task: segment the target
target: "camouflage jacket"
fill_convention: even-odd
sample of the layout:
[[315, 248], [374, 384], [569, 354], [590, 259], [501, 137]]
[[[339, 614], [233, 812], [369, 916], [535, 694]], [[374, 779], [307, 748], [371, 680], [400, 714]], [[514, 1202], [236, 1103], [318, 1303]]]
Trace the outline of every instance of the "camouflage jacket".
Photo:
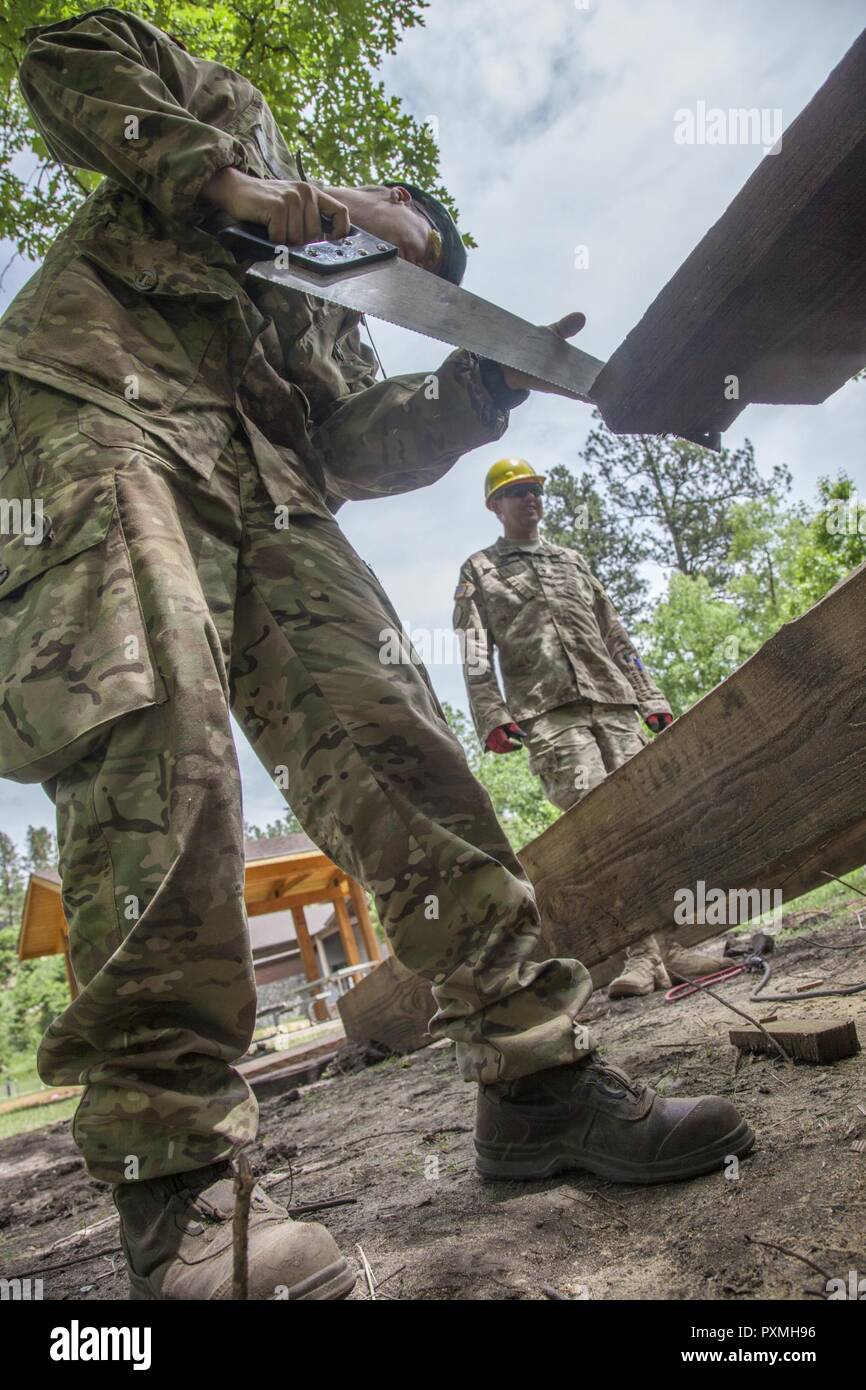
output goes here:
[[357, 315], [307, 295], [254, 286], [212, 234], [231, 219], [201, 196], [213, 173], [229, 165], [261, 178], [298, 179], [298, 170], [261, 92], [239, 74], [217, 63], [193, 57], [151, 24], [124, 10], [103, 8], [27, 31], [28, 47], [19, 72], [20, 86], [48, 147], [60, 162], [104, 175], [0, 321], [0, 369], [23, 374], [108, 408], [163, 440], [194, 470], [207, 478], [240, 416], [253, 423], [253, 443], [275, 452], [287, 478], [301, 475], [314, 485], [309, 497], [330, 496], [334, 510], [341, 500], [384, 495], [426, 485], [442, 475], [463, 452], [502, 435], [509, 416], [483, 383], [479, 361], [471, 352], [454, 351], [437, 370], [434, 390], [426, 373], [375, 381], [374, 355], [360, 343]]
[[[493, 729], [504, 723], [535, 717], [563, 705], [584, 701], [638, 706], [642, 715], [670, 710], [666, 700], [643, 665], [610, 598], [579, 552], [542, 541], [536, 550], [502, 538], [493, 545], [471, 556], [462, 567], [455, 595], [454, 628], [464, 635], [464, 673], [474, 723], [482, 744]], [[506, 698], [504, 702], [492, 660], [497, 649]]]

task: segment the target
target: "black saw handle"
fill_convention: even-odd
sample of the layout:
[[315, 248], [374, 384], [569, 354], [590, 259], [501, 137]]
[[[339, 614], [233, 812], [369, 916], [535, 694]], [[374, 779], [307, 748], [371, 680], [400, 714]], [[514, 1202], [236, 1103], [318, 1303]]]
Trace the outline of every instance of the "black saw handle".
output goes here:
[[[346, 237], [330, 239], [323, 238], [288, 248], [288, 259], [290, 263], [322, 275], [334, 274], [392, 259], [398, 254], [397, 247], [353, 225]], [[240, 221], [223, 229], [218, 234], [218, 239], [239, 260], [272, 260], [279, 252], [287, 250], [271, 242], [265, 234], [265, 228], [258, 224]], [[331, 222], [331, 218], [323, 215], [322, 220], [326, 231]]]

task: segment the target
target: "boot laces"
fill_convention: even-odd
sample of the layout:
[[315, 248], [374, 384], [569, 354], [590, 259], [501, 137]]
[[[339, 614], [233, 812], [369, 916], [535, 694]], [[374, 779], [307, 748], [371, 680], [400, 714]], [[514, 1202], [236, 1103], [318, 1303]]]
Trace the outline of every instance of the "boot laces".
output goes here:
[[617, 1087], [625, 1089], [636, 1098], [640, 1098], [645, 1089], [645, 1083], [634, 1080], [618, 1067], [613, 1064], [605, 1062], [597, 1058], [593, 1058], [594, 1065], [597, 1070], [614, 1081]]

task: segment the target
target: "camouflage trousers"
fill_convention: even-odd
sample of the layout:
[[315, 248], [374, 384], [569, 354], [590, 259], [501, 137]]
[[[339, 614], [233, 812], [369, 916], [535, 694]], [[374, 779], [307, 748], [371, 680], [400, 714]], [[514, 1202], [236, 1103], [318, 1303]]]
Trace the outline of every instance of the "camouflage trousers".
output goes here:
[[561, 810], [567, 810], [649, 742], [642, 729], [637, 711], [632, 706], [582, 702], [553, 709], [543, 715], [521, 722], [528, 735], [527, 746], [530, 768], [539, 779], [549, 800]]
[[252, 1039], [256, 997], [244, 902], [241, 791], [230, 709], [312, 839], [342, 868], [370, 887], [393, 951], [406, 966], [432, 981], [438, 1008], [430, 1031], [456, 1041], [459, 1068], [468, 1081], [512, 1078], [581, 1057], [589, 1044], [573, 1021], [592, 991], [588, 973], [575, 961], [534, 959], [540, 929], [534, 896], [479, 784], [473, 779], [423, 670], [414, 664], [382, 664], [382, 636], [396, 625], [395, 610], [322, 503], [261, 466], [253, 432], [238, 428], [207, 481], [182, 465], [138, 426], [57, 391], [11, 376], [0, 380], [0, 497], [38, 499], [45, 509], [42, 544], [16, 533], [4, 547], [0, 579], [0, 775], [43, 784], [56, 805], [62, 894], [78, 995], [48, 1029], [37, 1060], [44, 1081], [85, 1085], [73, 1130], [92, 1175], [110, 1181], [183, 1171], [226, 1157], [256, 1132], [257, 1103], [235, 1066]]

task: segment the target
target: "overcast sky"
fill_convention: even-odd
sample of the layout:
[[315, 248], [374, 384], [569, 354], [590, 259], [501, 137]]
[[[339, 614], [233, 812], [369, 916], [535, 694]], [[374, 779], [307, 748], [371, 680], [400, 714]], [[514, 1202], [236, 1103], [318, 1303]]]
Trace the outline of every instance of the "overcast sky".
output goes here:
[[[588, 316], [578, 344], [601, 359], [609, 356], [707, 229], [715, 222], [764, 154], [760, 145], [680, 145], [674, 139], [677, 110], [756, 108], [782, 112], [782, 126], [790, 124], [860, 32], [866, 13], [857, 0], [586, 0], [432, 0], [425, 28], [412, 31], [382, 72], [386, 85], [418, 119], [436, 118], [444, 179], [479, 245], [470, 255], [465, 286], [533, 321], [546, 323], [577, 307]], [[436, 486], [387, 501], [346, 504], [339, 518], [354, 545], [375, 570], [408, 627], [449, 630], [455, 577], [466, 556], [497, 538], [496, 521], [482, 507], [482, 479], [489, 464], [504, 453], [524, 455], [542, 472], [556, 463], [576, 463], [590, 424], [589, 407], [539, 394], [513, 413], [510, 431], [500, 443], [469, 454]], [[816, 476], [845, 468], [866, 496], [864, 453], [865, 383], [851, 383], [820, 407], [749, 407], [724, 438], [729, 447], [751, 437], [762, 472], [783, 461], [792, 469], [797, 495], [811, 502]], [[387, 373], [435, 369], [446, 352], [431, 341], [378, 324], [373, 333]], [[20, 841], [28, 823], [53, 825], [53, 808], [40, 788], [0, 782], [0, 827]], [[246, 820], [262, 823], [281, 814], [283, 803], [239, 734]], [[460, 666], [444, 661], [429, 667], [440, 698], [466, 708]], [[28, 276], [18, 264], [6, 275], [0, 308]], [[589, 266], [575, 269], [577, 246], [588, 248]]]

